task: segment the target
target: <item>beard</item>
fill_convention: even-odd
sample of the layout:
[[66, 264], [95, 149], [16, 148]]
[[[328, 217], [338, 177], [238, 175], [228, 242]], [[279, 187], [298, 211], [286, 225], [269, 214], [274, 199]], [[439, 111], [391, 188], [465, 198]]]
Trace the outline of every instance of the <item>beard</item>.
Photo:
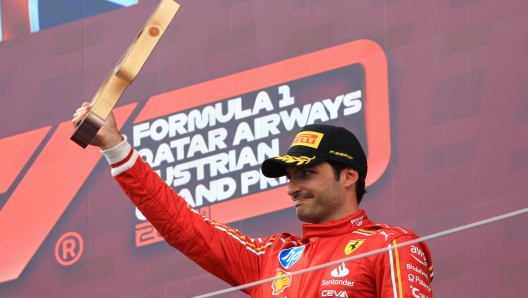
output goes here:
[[296, 199], [299, 198], [307, 198], [296, 207], [296, 214], [299, 219], [304, 222], [317, 224], [321, 223], [325, 223], [332, 219], [336, 219], [335, 216], [343, 204], [341, 195], [339, 193], [335, 188], [330, 188], [318, 194], [315, 194], [308, 191], [303, 191], [294, 195], [292, 198]]

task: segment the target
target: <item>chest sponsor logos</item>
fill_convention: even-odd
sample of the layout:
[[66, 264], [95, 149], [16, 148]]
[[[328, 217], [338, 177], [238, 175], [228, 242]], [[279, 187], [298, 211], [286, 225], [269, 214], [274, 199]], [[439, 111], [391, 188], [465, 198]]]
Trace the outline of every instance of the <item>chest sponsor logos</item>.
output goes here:
[[298, 247], [294, 247], [282, 250], [279, 254], [278, 257], [280, 263], [284, 268], [288, 269], [299, 260], [302, 256], [305, 246], [300, 246]]
[[427, 259], [424, 253], [419, 247], [412, 245], [410, 247], [411, 252], [411, 256], [417, 260], [417, 261], [425, 266], [427, 266]]
[[422, 265], [427, 267], [427, 263], [426, 262], [421, 260], [415, 256], [411, 254], [411, 258], [412, 257], [418, 262]]
[[281, 269], [277, 269], [277, 272], [274, 280], [271, 285], [272, 289], [272, 293], [273, 295], [277, 295], [283, 292], [286, 288], [290, 287], [292, 282], [292, 278], [291, 273], [285, 271]]
[[349, 274], [349, 271], [344, 262], [336, 268], [331, 271], [331, 276], [336, 277], [343, 277]]
[[344, 297], [348, 298], [349, 297], [346, 291], [340, 290], [335, 290], [332, 289], [328, 290], [322, 290], [321, 295], [323, 297]]
[[408, 280], [411, 282], [415, 282], [415, 276], [412, 274], [408, 274]]
[[349, 255], [352, 253], [363, 244], [365, 240], [364, 239], [362, 240], [350, 240], [346, 246], [345, 245], [344, 251], [345, 255]]
[[[336, 279], [329, 279], [327, 280], [322, 280], [321, 285], [322, 286], [335, 285], [339, 285], [351, 287], [354, 285], [354, 282], [348, 280]], [[346, 266], [344, 262], [336, 268], [333, 269], [330, 274], [333, 278], [334, 277], [338, 278], [347, 276], [350, 272], [348, 268], [346, 268]]]
[[423, 276], [428, 280], [429, 280], [429, 278], [427, 274], [421, 269], [417, 267], [412, 264], [406, 264], [407, 271], [408, 270], [412, 270]]
[[412, 274], [408, 274], [408, 280], [413, 283], [417, 283], [418, 284], [424, 288], [429, 292], [433, 291], [432, 290], [431, 286], [426, 283], [420, 276], [416, 276]]
[[419, 291], [421, 290], [415, 287], [411, 286], [411, 291], [413, 295], [413, 297], [420, 298], [429, 298], [429, 296], [425, 295]]
[[322, 280], [321, 286], [336, 285], [341, 285], [351, 287], [354, 285], [354, 282], [347, 280], [343, 280], [332, 279], [328, 280]]

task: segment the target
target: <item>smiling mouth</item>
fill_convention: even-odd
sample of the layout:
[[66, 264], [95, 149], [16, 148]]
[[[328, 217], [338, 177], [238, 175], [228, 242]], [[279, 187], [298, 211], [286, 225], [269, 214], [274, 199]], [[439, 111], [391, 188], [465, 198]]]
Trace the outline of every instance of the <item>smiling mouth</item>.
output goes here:
[[306, 201], [310, 199], [314, 198], [314, 194], [310, 192], [306, 191], [302, 192], [299, 192], [294, 194], [291, 198], [293, 201], [295, 207], [297, 207], [301, 205]]
[[301, 205], [310, 198], [297, 198], [299, 199], [294, 199], [294, 206], [297, 207]]

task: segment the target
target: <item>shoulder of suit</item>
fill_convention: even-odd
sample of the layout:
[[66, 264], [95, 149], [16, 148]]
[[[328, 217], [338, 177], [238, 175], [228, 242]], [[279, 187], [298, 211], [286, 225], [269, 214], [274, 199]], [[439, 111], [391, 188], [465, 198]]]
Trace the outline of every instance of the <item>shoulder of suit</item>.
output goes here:
[[353, 230], [353, 234], [357, 234], [369, 237], [375, 237], [381, 241], [386, 242], [390, 242], [394, 239], [407, 236], [413, 239], [418, 237], [416, 234], [408, 229], [396, 226], [392, 226], [385, 224], [375, 224], [373, 223], [360, 228], [354, 231]]
[[412, 231], [408, 229], [396, 226], [393, 226], [385, 224], [377, 224], [380, 228], [380, 229], [392, 232], [398, 235], [403, 235], [416, 236], [416, 234]]
[[299, 245], [302, 245], [301, 240], [302, 242], [302, 238], [294, 234], [286, 232], [282, 232], [284, 233], [277, 234], [273, 236], [276, 240], [279, 240], [283, 242], [290, 241], [290, 242], [299, 243]]

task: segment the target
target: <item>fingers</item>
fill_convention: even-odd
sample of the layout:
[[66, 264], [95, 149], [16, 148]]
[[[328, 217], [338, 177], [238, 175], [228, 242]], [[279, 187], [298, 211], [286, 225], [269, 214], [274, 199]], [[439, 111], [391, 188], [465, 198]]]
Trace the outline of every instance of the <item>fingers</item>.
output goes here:
[[81, 107], [77, 109], [73, 116], [72, 122], [75, 129], [76, 128], [77, 128], [89, 112], [92, 107], [92, 106], [90, 103], [86, 102], [84, 102]]
[[81, 110], [86, 109], [86, 108], [91, 109], [93, 105], [91, 103], [87, 102], [83, 102], [80, 108], [77, 109], [77, 111]]

